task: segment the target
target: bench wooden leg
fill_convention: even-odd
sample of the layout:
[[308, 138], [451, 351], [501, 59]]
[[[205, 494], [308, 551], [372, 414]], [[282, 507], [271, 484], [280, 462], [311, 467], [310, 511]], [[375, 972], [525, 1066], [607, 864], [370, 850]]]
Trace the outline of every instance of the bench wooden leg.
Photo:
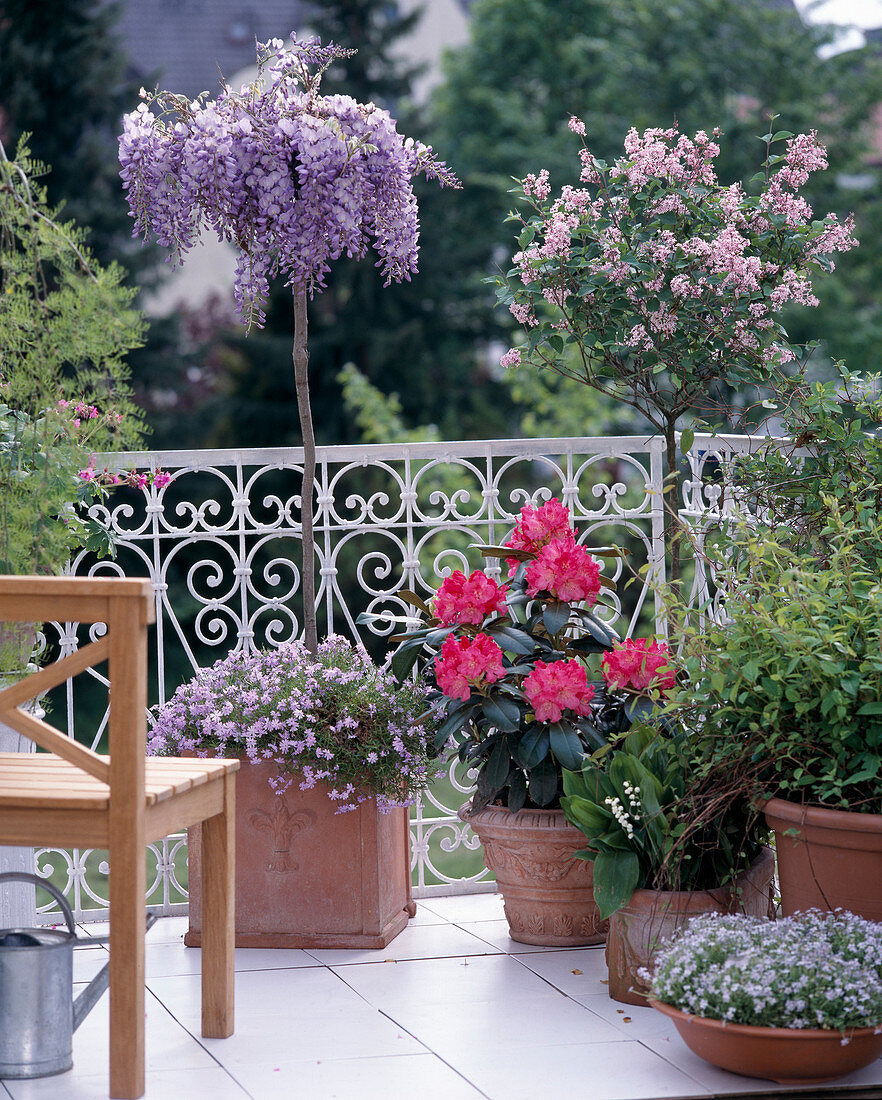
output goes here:
[[207, 1037], [224, 1038], [234, 1033], [234, 942], [235, 852], [235, 773], [224, 777], [224, 812], [203, 822], [201, 846], [202, 858], [202, 1034]]
[[134, 885], [122, 866], [126, 856], [118, 849], [111, 849], [110, 864], [110, 963], [109, 967], [110, 1049], [110, 1097], [132, 1100], [143, 1096], [145, 1091], [145, 935], [144, 874], [145, 854], [141, 848], [134, 857], [141, 866], [134, 874]]

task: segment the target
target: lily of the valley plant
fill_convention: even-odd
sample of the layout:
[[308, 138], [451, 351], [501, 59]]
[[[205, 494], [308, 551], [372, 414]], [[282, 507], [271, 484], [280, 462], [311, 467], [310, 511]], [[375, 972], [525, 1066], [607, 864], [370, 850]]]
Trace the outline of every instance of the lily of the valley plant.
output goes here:
[[237, 91], [225, 83], [217, 100], [189, 99], [169, 92], [147, 95], [138, 109], [125, 117], [120, 143], [121, 172], [135, 226], [134, 235], [153, 236], [181, 261], [205, 225], [239, 250], [235, 287], [240, 314], [247, 327], [264, 323], [262, 304], [271, 276], [284, 275], [294, 297], [294, 370], [304, 451], [301, 509], [302, 525], [304, 625], [307, 647], [314, 653], [317, 643], [315, 616], [313, 514], [315, 447], [308, 388], [307, 297], [323, 290], [330, 264], [342, 256], [361, 258], [373, 244], [386, 283], [408, 279], [418, 266], [418, 211], [411, 180], [419, 173], [456, 187], [457, 181], [427, 146], [401, 136], [387, 111], [342, 95], [319, 95], [320, 80], [328, 65], [352, 52], [314, 38], [299, 43], [294, 36], [289, 50], [279, 38], [258, 46], [259, 79]]
[[[813, 307], [812, 275], [833, 270], [831, 254], [855, 247], [852, 219], [816, 218], [800, 191], [812, 173], [827, 167], [825, 150], [815, 134], [768, 133], [764, 172], [751, 181], [752, 193], [738, 183], [722, 184], [715, 173], [719, 131], [690, 138], [673, 128], [628, 132], [624, 156], [610, 166], [596, 159], [584, 144], [585, 124], [572, 117], [569, 129], [582, 137], [580, 187], [566, 186], [554, 199], [547, 169], [526, 177], [519, 190], [535, 211], [522, 225], [512, 269], [499, 282], [498, 296], [526, 331], [526, 342], [503, 355], [504, 366], [523, 364], [551, 369], [608, 393], [638, 410], [665, 437], [667, 454], [666, 523], [673, 578], [678, 576], [676, 463], [678, 419], [688, 413], [726, 414], [719, 402], [719, 387], [754, 385], [770, 400], [778, 390], [789, 390], [798, 376], [797, 356], [776, 316], [789, 301]], [[784, 153], [772, 152], [783, 141]]]

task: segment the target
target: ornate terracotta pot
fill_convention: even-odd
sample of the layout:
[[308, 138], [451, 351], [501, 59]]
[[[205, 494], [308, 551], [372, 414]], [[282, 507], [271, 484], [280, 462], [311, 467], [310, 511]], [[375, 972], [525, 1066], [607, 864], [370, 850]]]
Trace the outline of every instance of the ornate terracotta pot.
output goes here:
[[503, 807], [489, 807], [474, 813], [467, 803], [457, 815], [472, 828], [483, 845], [485, 865], [496, 877], [498, 891], [502, 894], [511, 938], [520, 943], [560, 947], [598, 944], [605, 939], [607, 923], [601, 921], [593, 895], [593, 864], [572, 854], [585, 846], [584, 834], [568, 822], [561, 810], [525, 809], [513, 814]]
[[666, 1004], [652, 1002], [652, 1007], [672, 1019], [681, 1037], [692, 1052], [714, 1065], [741, 1075], [768, 1079], [786, 1085], [813, 1085], [827, 1082], [869, 1065], [882, 1053], [882, 1035], [873, 1028], [853, 1029], [846, 1032], [849, 1041], [843, 1045], [843, 1034], [834, 1030], [773, 1028], [727, 1023], [686, 1014]]
[[[276, 765], [265, 763], [255, 765], [244, 759], [237, 775], [235, 938], [236, 947], [295, 948], [383, 948], [406, 927], [415, 910], [411, 887], [408, 811], [402, 807], [388, 814], [380, 814], [373, 799], [364, 802], [354, 811], [338, 815], [324, 785], [302, 792], [296, 780], [284, 794], [275, 794], [269, 786], [270, 777], [279, 774]], [[189, 928], [184, 941], [189, 946], [201, 945], [201, 826], [189, 829]]]
[[642, 889], [635, 891], [629, 903], [612, 915], [606, 953], [609, 972], [609, 993], [611, 998], [622, 1003], [645, 1006], [649, 1003], [646, 996], [647, 986], [636, 972], [641, 968], [650, 966], [658, 950], [692, 916], [712, 912], [740, 912], [757, 916], [770, 915], [772, 880], [776, 861], [770, 850], [764, 850], [749, 868], [728, 885], [712, 891], [661, 891]]
[[766, 821], [775, 834], [778, 871], [783, 915], [811, 908], [831, 910], [841, 907], [869, 920], [882, 921], [882, 816], [834, 810], [772, 798], [764, 806]]

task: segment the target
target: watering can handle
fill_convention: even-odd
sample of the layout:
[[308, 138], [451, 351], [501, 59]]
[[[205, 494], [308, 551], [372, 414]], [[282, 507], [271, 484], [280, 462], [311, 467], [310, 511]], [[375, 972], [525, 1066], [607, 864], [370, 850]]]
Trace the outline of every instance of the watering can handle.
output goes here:
[[34, 874], [22, 871], [0, 872], [0, 883], [12, 881], [18, 881], [31, 883], [44, 889], [51, 894], [60, 906], [71, 934], [76, 938], [76, 928], [71, 907], [62, 893], [49, 881]]

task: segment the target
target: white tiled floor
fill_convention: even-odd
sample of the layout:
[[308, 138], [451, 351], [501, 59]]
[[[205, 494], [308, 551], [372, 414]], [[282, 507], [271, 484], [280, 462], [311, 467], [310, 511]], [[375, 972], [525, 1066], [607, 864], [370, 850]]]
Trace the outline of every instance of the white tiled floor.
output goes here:
[[[186, 919], [160, 921], [147, 937], [147, 1100], [371, 1100], [401, 1095], [430, 1100], [531, 1100], [538, 1096], [574, 1095], [581, 1100], [635, 1100], [787, 1093], [785, 1088], [716, 1070], [687, 1051], [669, 1021], [652, 1010], [619, 1005], [607, 996], [603, 948], [561, 949], [527, 947], [510, 940], [497, 895], [425, 899], [407, 930], [381, 952], [237, 950], [236, 1035], [227, 1040], [202, 1039], [199, 1034], [199, 951], [183, 948]], [[74, 1036], [74, 1070], [41, 1080], [0, 1082], [0, 1100], [99, 1100], [107, 1095], [107, 998], [103, 999]], [[830, 1095], [882, 1096], [882, 1060], [830, 1087]], [[104, 947], [77, 950], [74, 980], [87, 981], [107, 958]]]

